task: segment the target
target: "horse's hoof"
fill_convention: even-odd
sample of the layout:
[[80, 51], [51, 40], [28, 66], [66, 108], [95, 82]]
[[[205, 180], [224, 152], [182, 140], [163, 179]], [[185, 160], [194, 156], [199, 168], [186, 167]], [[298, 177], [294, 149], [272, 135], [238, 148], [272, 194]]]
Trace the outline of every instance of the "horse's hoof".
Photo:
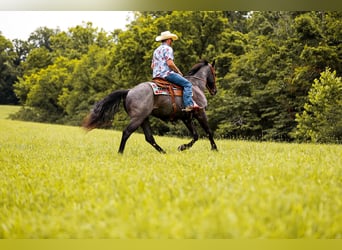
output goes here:
[[178, 151], [183, 151], [187, 149], [188, 148], [184, 145], [182, 145], [178, 147]]

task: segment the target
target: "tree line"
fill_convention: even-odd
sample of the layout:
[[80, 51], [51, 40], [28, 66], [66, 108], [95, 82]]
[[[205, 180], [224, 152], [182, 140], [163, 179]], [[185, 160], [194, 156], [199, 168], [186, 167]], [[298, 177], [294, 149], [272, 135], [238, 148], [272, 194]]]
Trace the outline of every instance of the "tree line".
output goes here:
[[[259, 11], [255, 12], [239, 11], [149, 11], [147, 12], [135, 12], [135, 17], [125, 30], [118, 29], [108, 32], [93, 26], [92, 22], [84, 22], [65, 31], [43, 27], [36, 28], [26, 41], [15, 39], [11, 41], [0, 35], [0, 104], [20, 104], [23, 108], [12, 118], [34, 121], [75, 125], [79, 125], [94, 103], [116, 89], [131, 88], [140, 82], [150, 80], [152, 74], [150, 66], [153, 51], [158, 45], [154, 38], [163, 31], [170, 30], [181, 38], [173, 44], [176, 63], [184, 74], [200, 59], [216, 60], [217, 83], [219, 92], [215, 97], [208, 96], [208, 115], [211, 127], [215, 132], [216, 137], [258, 140], [315, 142], [326, 143], [341, 143], [342, 135], [342, 85], [341, 81], [342, 63], [342, 12], [324, 11]], [[158, 120], [152, 120], [154, 131], [161, 135], [185, 135], [188, 131], [181, 125], [164, 123]], [[127, 123], [127, 116], [122, 112], [114, 119], [113, 128], [122, 129]]]

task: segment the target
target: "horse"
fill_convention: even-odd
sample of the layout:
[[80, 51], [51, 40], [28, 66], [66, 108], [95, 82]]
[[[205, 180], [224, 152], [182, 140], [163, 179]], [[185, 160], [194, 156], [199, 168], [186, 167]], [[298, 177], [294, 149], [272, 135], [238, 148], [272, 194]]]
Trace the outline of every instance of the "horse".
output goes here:
[[166, 122], [181, 120], [185, 125], [192, 135], [192, 139], [189, 143], [180, 145], [177, 150], [182, 151], [191, 148], [199, 137], [194, 125], [194, 118], [198, 121], [201, 126], [208, 136], [211, 146], [211, 150], [218, 151], [213, 137], [213, 133], [210, 128], [205, 110], [207, 106], [207, 100], [204, 92], [207, 87], [209, 93], [213, 96], [217, 93], [215, 69], [215, 59], [211, 64], [205, 60], [201, 60], [192, 67], [188, 74], [184, 77], [192, 83], [193, 87], [193, 100], [202, 108], [193, 110], [190, 112], [182, 112], [183, 106], [182, 96], [178, 96], [162, 95], [155, 95], [149, 81], [140, 83], [131, 89], [124, 89], [116, 90], [95, 104], [90, 112], [85, 118], [82, 125], [85, 129], [89, 131], [95, 128], [102, 128], [112, 124], [114, 116], [119, 110], [121, 100], [123, 100], [124, 108], [130, 119], [129, 123], [122, 133], [121, 142], [119, 148], [118, 153], [123, 154], [126, 143], [131, 134], [141, 127], [145, 136], [145, 140], [155, 148], [159, 153], [166, 153], [156, 142], [153, 136], [151, 126], [149, 120], [150, 115], [156, 117]]

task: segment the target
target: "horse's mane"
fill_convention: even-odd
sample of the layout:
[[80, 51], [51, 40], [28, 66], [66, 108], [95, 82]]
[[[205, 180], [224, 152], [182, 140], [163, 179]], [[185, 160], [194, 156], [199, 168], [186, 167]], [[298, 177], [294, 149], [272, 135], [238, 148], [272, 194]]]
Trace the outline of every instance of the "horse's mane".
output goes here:
[[206, 60], [202, 59], [199, 63], [195, 64], [188, 73], [189, 76], [193, 75], [201, 68], [206, 65], [208, 65], [209, 62]]

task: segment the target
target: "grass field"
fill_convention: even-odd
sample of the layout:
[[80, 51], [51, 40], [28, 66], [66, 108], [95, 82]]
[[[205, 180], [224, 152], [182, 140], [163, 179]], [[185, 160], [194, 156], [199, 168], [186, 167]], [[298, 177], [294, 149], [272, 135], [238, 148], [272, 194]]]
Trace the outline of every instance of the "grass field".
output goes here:
[[342, 146], [336, 145], [266, 143], [226, 140], [217, 140], [219, 152], [211, 152], [209, 142], [204, 139], [196, 143], [190, 151], [177, 152], [178, 145], [187, 142], [190, 138], [155, 137], [159, 144], [167, 151], [167, 155], [161, 155], [145, 142], [143, 135], [135, 133], [128, 141], [124, 155], [117, 155], [117, 151], [121, 137], [121, 132], [105, 130], [95, 130], [87, 134], [79, 127], [42, 124], [7, 120], [8, 113], [14, 112], [18, 107], [0, 106], [0, 238], [181, 238], [342, 238]]

